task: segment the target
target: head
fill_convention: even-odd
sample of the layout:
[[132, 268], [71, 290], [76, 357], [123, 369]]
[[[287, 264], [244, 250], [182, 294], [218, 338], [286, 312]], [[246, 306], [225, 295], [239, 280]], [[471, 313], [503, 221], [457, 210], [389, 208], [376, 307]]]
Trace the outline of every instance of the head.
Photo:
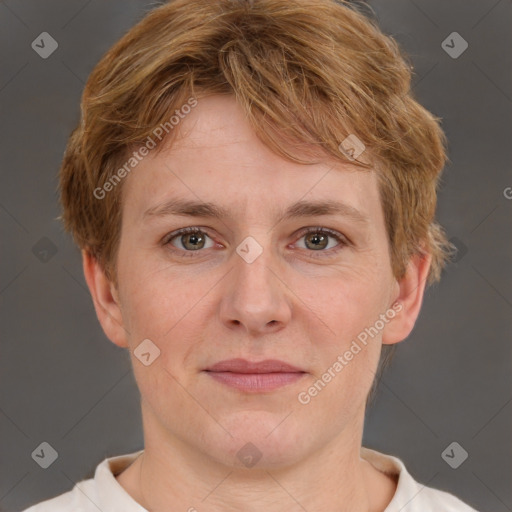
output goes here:
[[[420, 309], [425, 287], [439, 280], [451, 248], [434, 216], [440, 175], [446, 161], [445, 138], [437, 119], [415, 100], [410, 89], [411, 67], [394, 40], [346, 2], [301, 0], [217, 1], [175, 0], [153, 10], [108, 51], [90, 75], [81, 100], [82, 120], [69, 139], [60, 174], [63, 221], [82, 251], [86, 277], [103, 330], [112, 342], [131, 351], [136, 380], [153, 423], [217, 459], [229, 458], [248, 441], [282, 462], [306, 455], [358, 420], [392, 348], [410, 334]], [[305, 370], [302, 386], [290, 385], [272, 393], [245, 395], [212, 382], [204, 369], [220, 360], [234, 357], [284, 360]], [[161, 215], [164, 206], [181, 201], [209, 203], [224, 215], [208, 216]], [[298, 202], [345, 203], [344, 211], [327, 213], [317, 206], [292, 217], [284, 213]], [[142, 365], [133, 352], [147, 338], [159, 349], [161, 355], [149, 366]], [[244, 259], [239, 249], [248, 236], [254, 261]], [[291, 449], [294, 438], [308, 438], [301, 455]], [[202, 227], [200, 238], [175, 231], [192, 226]], [[340, 371], [333, 364], [349, 350], [353, 355]], [[303, 227], [328, 227], [332, 233], [305, 233]], [[295, 413], [269, 437], [287, 410]]]

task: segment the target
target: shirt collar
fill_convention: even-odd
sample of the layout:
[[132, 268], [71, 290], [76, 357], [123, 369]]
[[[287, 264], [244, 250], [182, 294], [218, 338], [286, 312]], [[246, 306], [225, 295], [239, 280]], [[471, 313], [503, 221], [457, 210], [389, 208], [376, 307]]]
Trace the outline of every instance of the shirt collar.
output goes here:
[[383, 512], [404, 512], [404, 507], [409, 504], [408, 512], [413, 512], [417, 510], [412, 502], [413, 500], [425, 487], [414, 480], [407, 470], [403, 462], [396, 457], [379, 452], [365, 447], [361, 447], [360, 456], [378, 470], [393, 477], [397, 478], [397, 487], [391, 501]]
[[116, 479], [115, 476], [120, 473], [136, 460], [135, 459], [142, 454], [144, 449], [133, 453], [107, 458], [98, 465], [95, 472], [94, 479], [98, 494], [99, 508], [111, 512], [149, 512], [144, 508], [130, 496]]
[[[95, 484], [98, 494], [99, 505], [102, 510], [108, 510], [112, 512], [148, 512], [128, 494], [115, 477], [130, 465], [144, 450], [131, 453], [107, 458], [97, 466], [94, 477]], [[391, 501], [383, 512], [398, 512], [424, 488], [418, 484], [407, 471], [402, 461], [395, 457], [361, 446], [360, 456], [371, 464], [379, 471], [398, 478], [396, 491]]]

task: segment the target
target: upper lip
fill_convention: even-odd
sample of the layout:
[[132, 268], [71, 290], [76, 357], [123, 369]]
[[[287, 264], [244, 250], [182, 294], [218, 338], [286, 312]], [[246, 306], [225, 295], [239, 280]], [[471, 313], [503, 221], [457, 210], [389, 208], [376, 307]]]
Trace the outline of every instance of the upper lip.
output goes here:
[[221, 361], [205, 369], [205, 371], [220, 372], [246, 373], [259, 374], [257, 373], [304, 372], [301, 369], [279, 360], [265, 360], [258, 362], [253, 362], [239, 358], [232, 359]]

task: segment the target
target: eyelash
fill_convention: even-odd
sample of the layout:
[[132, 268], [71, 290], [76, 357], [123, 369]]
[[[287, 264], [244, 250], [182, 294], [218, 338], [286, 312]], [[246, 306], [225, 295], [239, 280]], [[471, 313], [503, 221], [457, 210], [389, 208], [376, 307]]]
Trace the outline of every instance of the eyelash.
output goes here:
[[[330, 249], [316, 251], [310, 250], [308, 252], [313, 253], [317, 252], [322, 253], [327, 253], [330, 255], [339, 251], [350, 244], [349, 240], [343, 235], [331, 229], [322, 227], [316, 227], [312, 228], [306, 228], [300, 232], [298, 240], [311, 233], [318, 233], [327, 235], [335, 239], [340, 245]], [[172, 247], [171, 252], [181, 253], [179, 257], [194, 257], [194, 253], [201, 252], [201, 250], [193, 251], [189, 251], [176, 248], [169, 242], [183, 234], [197, 234], [201, 233], [205, 234], [212, 239], [212, 238], [207, 231], [198, 227], [190, 227], [186, 228], [183, 228], [167, 235], [163, 240], [163, 245], [167, 247]], [[312, 257], [319, 258], [326, 257], [322, 255], [311, 254]]]

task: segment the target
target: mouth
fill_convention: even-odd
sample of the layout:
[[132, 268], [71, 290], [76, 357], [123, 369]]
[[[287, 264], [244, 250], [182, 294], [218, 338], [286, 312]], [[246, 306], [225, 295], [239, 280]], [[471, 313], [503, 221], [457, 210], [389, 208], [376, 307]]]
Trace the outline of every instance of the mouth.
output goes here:
[[251, 362], [244, 359], [230, 359], [218, 363], [204, 370], [205, 373], [218, 382], [241, 391], [252, 393], [271, 391], [296, 382], [305, 376], [307, 372], [282, 361], [276, 360], [266, 360], [259, 362]]

